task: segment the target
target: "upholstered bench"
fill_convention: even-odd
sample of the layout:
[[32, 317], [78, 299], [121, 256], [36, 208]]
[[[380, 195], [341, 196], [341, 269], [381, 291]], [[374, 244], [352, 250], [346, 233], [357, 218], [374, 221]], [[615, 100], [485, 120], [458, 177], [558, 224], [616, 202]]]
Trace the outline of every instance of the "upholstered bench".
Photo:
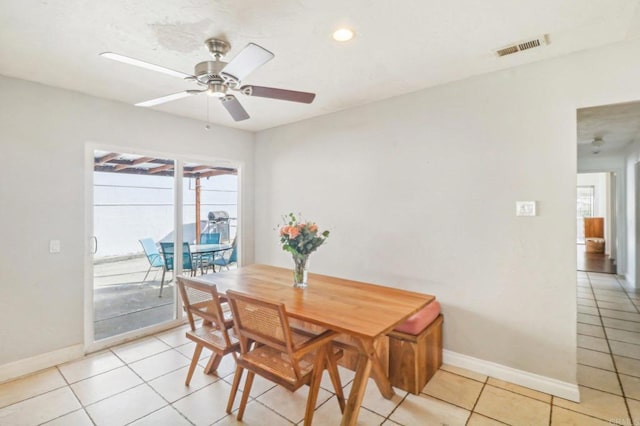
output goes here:
[[414, 394], [419, 394], [429, 380], [442, 365], [442, 331], [443, 317], [440, 311], [440, 303], [434, 301], [415, 314], [388, 334], [389, 340], [389, 377], [392, 385]]

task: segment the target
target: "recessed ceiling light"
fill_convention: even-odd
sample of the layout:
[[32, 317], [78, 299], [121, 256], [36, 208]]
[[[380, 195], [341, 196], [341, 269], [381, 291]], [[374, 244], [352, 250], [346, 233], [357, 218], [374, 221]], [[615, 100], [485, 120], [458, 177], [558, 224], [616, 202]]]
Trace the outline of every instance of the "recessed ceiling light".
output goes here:
[[355, 35], [353, 30], [346, 28], [340, 28], [333, 33], [333, 39], [340, 42], [345, 42], [351, 40], [354, 36]]

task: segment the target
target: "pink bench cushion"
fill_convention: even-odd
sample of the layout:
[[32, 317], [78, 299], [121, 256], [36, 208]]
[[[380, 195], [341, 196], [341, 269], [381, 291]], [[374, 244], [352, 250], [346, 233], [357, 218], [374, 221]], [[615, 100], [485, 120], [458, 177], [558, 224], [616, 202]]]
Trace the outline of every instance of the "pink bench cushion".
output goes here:
[[441, 308], [438, 301], [433, 301], [415, 314], [410, 317], [403, 323], [395, 328], [395, 331], [397, 331], [413, 335], [418, 335], [436, 319], [440, 313]]

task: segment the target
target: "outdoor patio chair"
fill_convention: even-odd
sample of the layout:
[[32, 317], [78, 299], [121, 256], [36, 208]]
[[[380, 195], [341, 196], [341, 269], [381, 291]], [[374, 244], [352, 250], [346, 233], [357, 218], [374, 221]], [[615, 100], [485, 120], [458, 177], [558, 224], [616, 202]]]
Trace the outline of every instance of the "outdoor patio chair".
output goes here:
[[[178, 277], [176, 281], [178, 286], [191, 329], [186, 333], [186, 337], [196, 343], [189, 370], [184, 384], [189, 385], [203, 348], [210, 349], [213, 353], [203, 372], [209, 374], [217, 369], [223, 357], [230, 353], [238, 352], [240, 349], [238, 340], [233, 333], [228, 333], [233, 326], [233, 320], [230, 312], [224, 313], [221, 306], [221, 301], [215, 285], [197, 282], [184, 277]], [[196, 328], [194, 315], [202, 319], [202, 324]]]
[[[220, 244], [220, 233], [205, 233], [200, 235], [200, 244]], [[201, 265], [203, 268], [203, 274], [205, 268], [211, 266], [215, 273], [214, 258], [219, 257], [219, 254], [213, 254], [209, 253], [199, 255], [201, 260]]]
[[242, 421], [255, 374], [284, 387], [293, 393], [305, 384], [310, 386], [304, 420], [305, 425], [311, 424], [323, 371], [327, 367], [337, 397], [341, 412], [344, 411], [345, 402], [336, 361], [342, 355], [342, 351], [333, 347], [332, 341], [339, 333], [329, 330], [317, 335], [300, 331], [290, 328], [284, 304], [271, 301], [228, 290], [226, 295], [233, 314], [234, 330], [240, 341], [240, 353], [236, 357], [236, 368], [231, 391], [226, 409], [226, 413], [231, 413], [242, 375], [245, 368], [248, 373], [245, 383], [237, 416], [238, 421]]
[[152, 268], [160, 268], [164, 267], [164, 262], [162, 256], [161, 256], [155, 243], [151, 238], [146, 238], [138, 240], [141, 244], [146, 256], [149, 263], [149, 267], [141, 283], [145, 282]]
[[213, 267], [215, 273], [215, 265], [220, 266], [221, 271], [223, 266], [229, 271], [229, 265], [237, 262], [237, 247], [234, 239], [234, 241], [232, 245], [232, 249], [225, 251], [222, 255], [217, 257], [213, 259]]
[[[162, 297], [165, 275], [167, 271], [174, 271], [174, 242], [160, 242], [162, 253], [164, 260], [164, 265], [159, 296]], [[189, 245], [186, 241], [183, 245], [183, 263], [182, 267], [184, 272], [188, 270], [191, 272], [191, 276], [195, 275], [197, 269], [192, 261]]]
[[220, 242], [220, 233], [205, 233], [200, 235], [200, 244], [219, 244]]

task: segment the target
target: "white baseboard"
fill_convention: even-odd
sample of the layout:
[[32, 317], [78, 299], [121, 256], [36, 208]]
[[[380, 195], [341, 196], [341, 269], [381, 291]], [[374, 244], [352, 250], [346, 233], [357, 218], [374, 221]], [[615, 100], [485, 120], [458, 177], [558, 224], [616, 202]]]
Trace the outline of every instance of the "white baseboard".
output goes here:
[[631, 276], [627, 273], [625, 273], [624, 276], [626, 282], [631, 285], [635, 287], [635, 283]]
[[463, 368], [509, 382], [573, 401], [578, 402], [580, 397], [578, 385], [561, 381], [555, 379], [516, 369], [499, 364], [443, 349], [443, 362], [458, 367]]
[[28, 374], [60, 364], [76, 359], [81, 358], [84, 354], [84, 347], [82, 343], [32, 357], [5, 364], [0, 366], [0, 383], [8, 381]]

